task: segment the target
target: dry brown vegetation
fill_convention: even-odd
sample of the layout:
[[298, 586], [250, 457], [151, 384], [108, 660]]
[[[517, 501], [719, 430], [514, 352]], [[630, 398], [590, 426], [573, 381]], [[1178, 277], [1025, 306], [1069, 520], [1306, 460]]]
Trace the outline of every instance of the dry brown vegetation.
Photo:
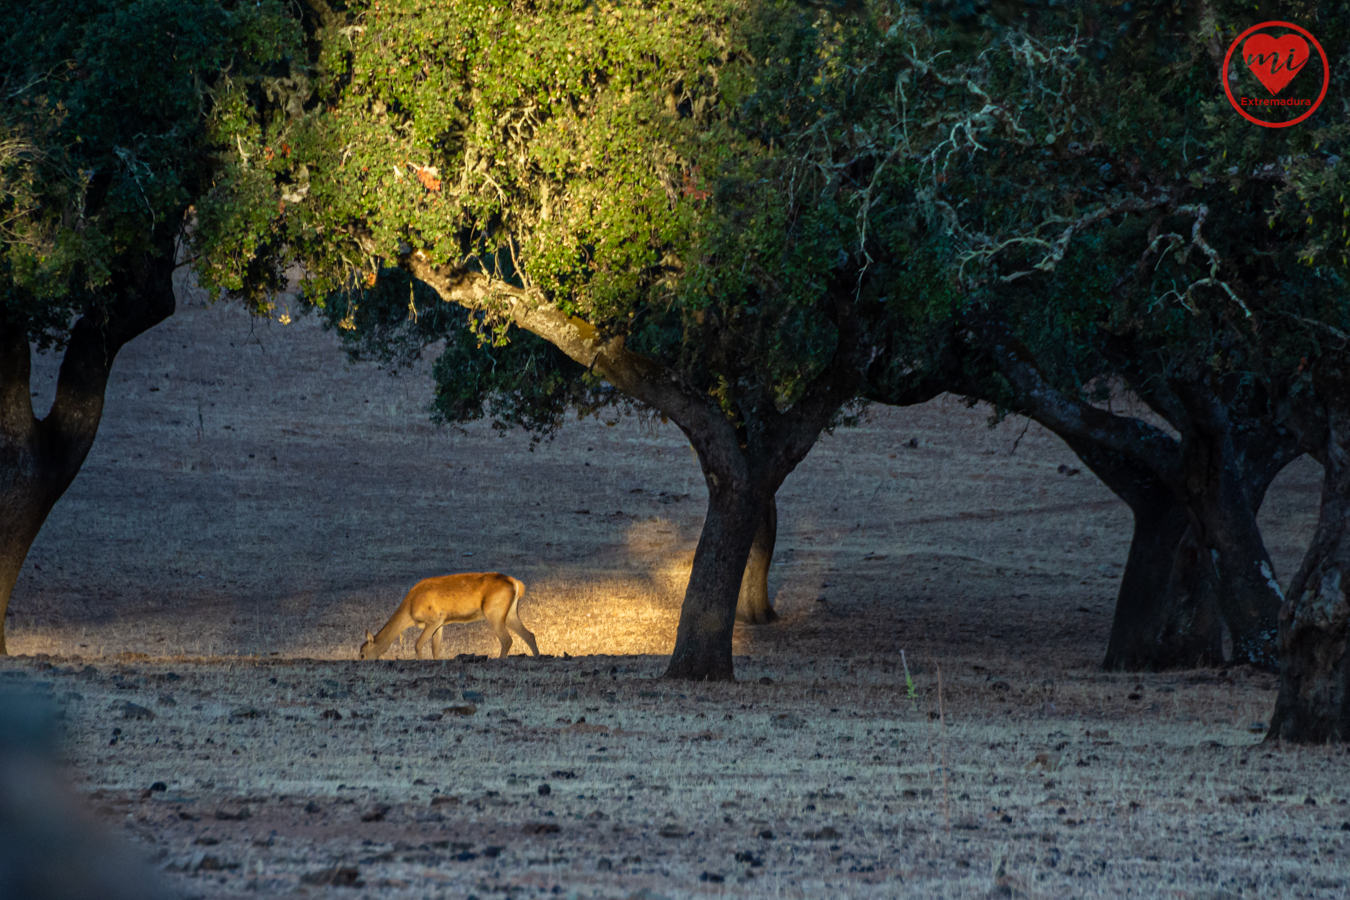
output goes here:
[[[660, 682], [701, 517], [704, 490], [691, 451], [674, 428], [578, 421], [532, 451], [525, 435], [429, 426], [425, 372], [393, 379], [346, 361], [313, 322], [267, 327], [230, 308], [194, 304], [127, 348], [114, 371], [105, 423], [89, 462], [42, 532], [14, 593], [3, 682], [44, 685], [64, 712], [71, 779], [98, 819], [127, 834], [181, 896], [620, 897], [1342, 897], [1350, 887], [1350, 760], [1341, 749], [1262, 746], [1252, 729], [1273, 707], [1274, 677], [1241, 669], [1134, 676], [1098, 672], [1130, 529], [1129, 512], [1052, 436], [1019, 420], [986, 429], [987, 412], [947, 398], [917, 409], [875, 411], [863, 427], [827, 436], [783, 488], [773, 589], [781, 623], [736, 631], [737, 685]], [[356, 648], [420, 577], [460, 570], [501, 570], [527, 583], [521, 616], [550, 658], [487, 660], [497, 645], [485, 623], [447, 628], [448, 661], [412, 661], [412, 631], [392, 662], [355, 662]], [[1275, 483], [1261, 522], [1286, 583], [1315, 520], [1318, 468], [1301, 460]], [[53, 371], [35, 379], [38, 403], [50, 397]], [[916, 689], [906, 691], [902, 648]]]

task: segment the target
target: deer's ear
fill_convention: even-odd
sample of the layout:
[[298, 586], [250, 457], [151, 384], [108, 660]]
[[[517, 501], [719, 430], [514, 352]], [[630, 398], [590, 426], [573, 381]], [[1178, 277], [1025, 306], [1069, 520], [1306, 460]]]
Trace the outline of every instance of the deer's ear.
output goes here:
[[373, 643], [375, 639], [372, 633], [368, 629], [365, 635], [367, 643]]

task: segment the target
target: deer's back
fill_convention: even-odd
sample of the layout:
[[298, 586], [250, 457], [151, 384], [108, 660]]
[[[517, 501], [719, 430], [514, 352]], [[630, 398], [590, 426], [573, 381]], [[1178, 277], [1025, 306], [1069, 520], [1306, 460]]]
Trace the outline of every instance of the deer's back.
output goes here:
[[427, 578], [417, 583], [408, 594], [409, 611], [415, 620], [446, 615], [453, 618], [476, 617], [488, 603], [510, 603], [515, 597], [515, 587], [511, 579], [500, 573], [464, 573]]

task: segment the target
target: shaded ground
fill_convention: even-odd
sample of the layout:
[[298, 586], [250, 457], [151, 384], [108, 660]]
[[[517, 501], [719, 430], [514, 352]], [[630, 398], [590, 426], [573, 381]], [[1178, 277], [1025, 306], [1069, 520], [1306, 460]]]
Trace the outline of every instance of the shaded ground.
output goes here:
[[[38, 539], [10, 605], [8, 682], [43, 683], [65, 710], [73, 779], [99, 817], [130, 834], [181, 895], [507, 896], [652, 897], [1010, 896], [1343, 897], [1350, 882], [1349, 760], [1341, 751], [1254, 747], [1273, 700], [1273, 679], [1239, 670], [1128, 677], [1097, 673], [1131, 526], [1128, 511], [1053, 437], [1019, 419], [986, 429], [987, 412], [947, 399], [910, 410], [878, 410], [864, 426], [827, 437], [783, 487], [773, 591], [782, 623], [736, 632], [738, 685], [682, 686], [656, 681], [671, 642], [704, 503], [693, 453], [675, 428], [579, 421], [532, 451], [524, 435], [427, 425], [425, 374], [391, 379], [345, 360], [315, 324], [259, 326], [234, 310], [193, 305], [129, 347], [116, 365], [103, 431], [83, 472]], [[418, 578], [458, 570], [503, 570], [527, 583], [521, 614], [551, 659], [351, 662], [363, 631], [379, 627]], [[1261, 519], [1274, 560], [1286, 583], [1312, 530], [1319, 470], [1303, 460], [1277, 480]], [[485, 654], [496, 646], [485, 624], [446, 629], [449, 653]], [[52, 367], [40, 368], [37, 402], [50, 398]], [[904, 649], [917, 690], [908, 698], [899, 650]]]

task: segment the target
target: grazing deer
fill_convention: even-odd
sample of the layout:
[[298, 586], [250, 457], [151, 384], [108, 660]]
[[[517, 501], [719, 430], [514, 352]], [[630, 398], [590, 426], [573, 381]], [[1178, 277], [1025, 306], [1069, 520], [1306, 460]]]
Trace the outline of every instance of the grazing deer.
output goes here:
[[413, 626], [423, 627], [423, 632], [416, 642], [417, 657], [423, 659], [426, 646], [430, 641], [433, 658], [441, 658], [441, 628], [449, 622], [470, 622], [486, 618], [500, 642], [500, 657], [507, 656], [512, 640], [508, 629], [523, 638], [533, 655], [539, 655], [535, 637], [523, 624], [518, 614], [518, 603], [526, 588], [519, 579], [495, 573], [467, 573], [427, 578], [417, 583], [408, 593], [398, 608], [376, 636], [366, 631], [366, 640], [358, 652], [361, 659], [379, 658], [406, 629]]

